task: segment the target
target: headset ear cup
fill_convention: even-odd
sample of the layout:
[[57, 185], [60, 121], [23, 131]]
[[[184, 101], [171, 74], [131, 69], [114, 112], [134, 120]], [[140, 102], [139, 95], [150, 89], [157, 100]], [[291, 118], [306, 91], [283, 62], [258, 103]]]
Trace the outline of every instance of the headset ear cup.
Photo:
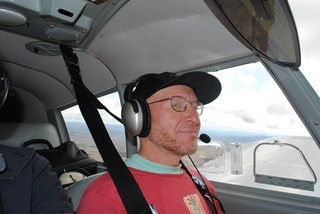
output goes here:
[[148, 116], [149, 109], [148, 104], [144, 101], [139, 101], [135, 99], [133, 99], [123, 104], [121, 115], [122, 117], [123, 124], [128, 132], [132, 135], [135, 136], [147, 136], [150, 128]]
[[133, 100], [132, 93], [135, 87], [139, 84], [141, 79], [143, 76], [139, 78], [134, 82], [130, 83], [126, 88], [124, 92], [124, 100], [126, 101], [123, 106], [122, 109], [121, 115], [123, 124], [128, 132], [132, 135], [134, 136], [145, 137], [149, 134], [151, 126], [151, 119], [149, 106], [146, 100], [140, 98], [134, 99]]
[[122, 108], [122, 110], [121, 115], [123, 124], [128, 132], [132, 135], [136, 136], [140, 134], [142, 129], [142, 117], [140, 104], [135, 100], [130, 100], [126, 102], [125, 102]]
[[122, 110], [122, 114], [121, 112], [123, 124], [128, 132], [133, 136], [146, 137], [149, 133], [151, 125], [150, 111], [147, 102], [143, 100], [139, 100], [133, 99], [134, 100], [130, 100], [123, 105]]
[[148, 103], [147, 104], [146, 100], [139, 100], [141, 105], [141, 111], [143, 115], [143, 120], [142, 129], [139, 135], [139, 137], [147, 137], [150, 131], [151, 127], [151, 118], [150, 109]]

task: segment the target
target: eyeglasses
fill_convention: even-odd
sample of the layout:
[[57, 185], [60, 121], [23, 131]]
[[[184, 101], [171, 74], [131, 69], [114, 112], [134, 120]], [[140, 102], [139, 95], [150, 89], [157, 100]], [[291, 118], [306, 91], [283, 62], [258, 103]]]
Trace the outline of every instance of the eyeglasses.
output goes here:
[[178, 112], [182, 112], [186, 110], [187, 108], [188, 103], [190, 103], [193, 109], [196, 110], [199, 116], [203, 113], [203, 109], [204, 107], [202, 103], [198, 101], [190, 102], [187, 101], [184, 97], [178, 96], [172, 96], [171, 98], [167, 98], [156, 101], [147, 104], [150, 104], [148, 105], [160, 102], [169, 100], [171, 101], [171, 105], [174, 110]]

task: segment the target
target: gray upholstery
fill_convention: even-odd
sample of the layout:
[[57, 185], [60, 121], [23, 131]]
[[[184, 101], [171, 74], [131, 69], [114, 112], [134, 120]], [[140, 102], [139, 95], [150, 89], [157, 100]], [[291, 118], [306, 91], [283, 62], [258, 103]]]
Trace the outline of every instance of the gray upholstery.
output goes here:
[[[49, 141], [55, 147], [61, 144], [60, 140], [59, 135], [54, 125], [49, 123], [0, 123], [0, 144], [8, 145], [9, 146], [22, 147], [23, 143], [30, 140], [35, 139], [45, 139]], [[36, 149], [46, 149], [47, 146], [40, 144], [32, 146]]]
[[67, 189], [68, 195], [73, 206], [73, 210], [76, 211], [77, 208], [84, 192], [88, 185], [94, 180], [106, 172], [101, 172], [103, 173], [98, 173], [83, 179], [68, 187]]
[[[0, 144], [8, 145], [9, 146], [22, 147], [23, 143], [30, 140], [35, 139], [45, 139], [49, 141], [55, 147], [60, 145], [60, 139], [57, 131], [54, 125], [49, 123], [0, 123]], [[104, 173], [104, 172], [95, 174], [80, 181], [74, 184], [67, 188], [68, 194], [71, 202], [73, 205], [74, 212], [76, 210], [79, 204], [81, 198], [87, 186], [95, 179]], [[35, 144], [33, 147], [36, 149], [46, 149], [47, 146], [40, 144]]]

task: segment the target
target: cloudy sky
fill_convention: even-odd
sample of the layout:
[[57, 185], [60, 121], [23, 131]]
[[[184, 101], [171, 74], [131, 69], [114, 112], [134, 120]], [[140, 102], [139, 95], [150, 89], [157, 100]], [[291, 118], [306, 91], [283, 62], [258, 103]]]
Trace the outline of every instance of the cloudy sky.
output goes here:
[[[280, 135], [283, 134], [291, 134], [308, 135], [308, 134], [302, 123], [293, 110], [286, 99], [283, 94], [260, 63], [256, 63], [236, 68], [230, 69], [226, 72], [219, 72], [215, 74], [221, 81], [223, 86], [223, 90], [221, 96], [209, 106], [206, 107], [203, 122], [203, 127], [208, 126], [216, 129], [249, 130]], [[320, 87], [319, 83], [320, 77], [320, 67], [318, 66], [320, 62], [320, 28], [316, 23], [317, 9], [320, 5], [320, 1], [314, 0], [301, 1], [295, 0], [289, 0], [292, 12], [294, 16], [300, 39], [300, 44], [302, 56], [300, 69], [315, 88], [319, 95]]]
[[[248, 130], [279, 135], [292, 133], [302, 135], [308, 135], [306, 130], [297, 116], [278, 87], [261, 64], [257, 63], [239, 67], [213, 74], [218, 77], [222, 83], [223, 89], [221, 96], [214, 102], [206, 106], [204, 113], [201, 117], [203, 128], [220, 129], [247, 131]], [[319, 82], [320, 78], [320, 28], [317, 23], [318, 9], [320, 5], [320, 0], [289, 0], [299, 34], [302, 57], [302, 64], [300, 69], [315, 88], [319, 95], [320, 92], [320, 86]], [[120, 106], [113, 100], [118, 99], [116, 94], [111, 96], [102, 98], [101, 101], [113, 112], [120, 116]], [[73, 108], [63, 114], [67, 117], [69, 121], [79, 121], [81, 117], [76, 108]], [[111, 121], [110, 116], [102, 112], [105, 121]]]
[[319, 65], [320, 59], [320, 50], [319, 52], [320, 45], [320, 28], [316, 21], [318, 20], [318, 16], [320, 1], [316, 0], [305, 0], [301, 1], [297, 0], [290, 0], [291, 9], [294, 15], [295, 20], [297, 27], [300, 40], [301, 51], [302, 59], [302, 63], [300, 69], [305, 75], [309, 81], [313, 85], [314, 86], [319, 95], [320, 91], [319, 79], [320, 75], [320, 69]]

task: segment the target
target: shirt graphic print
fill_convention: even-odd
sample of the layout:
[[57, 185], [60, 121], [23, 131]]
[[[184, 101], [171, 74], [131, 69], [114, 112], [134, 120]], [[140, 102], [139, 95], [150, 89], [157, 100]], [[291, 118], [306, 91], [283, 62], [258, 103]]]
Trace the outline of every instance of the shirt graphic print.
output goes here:
[[184, 201], [189, 210], [190, 214], [206, 214], [205, 210], [204, 209], [200, 199], [198, 195], [196, 194], [191, 194], [193, 195], [189, 195], [183, 198]]

